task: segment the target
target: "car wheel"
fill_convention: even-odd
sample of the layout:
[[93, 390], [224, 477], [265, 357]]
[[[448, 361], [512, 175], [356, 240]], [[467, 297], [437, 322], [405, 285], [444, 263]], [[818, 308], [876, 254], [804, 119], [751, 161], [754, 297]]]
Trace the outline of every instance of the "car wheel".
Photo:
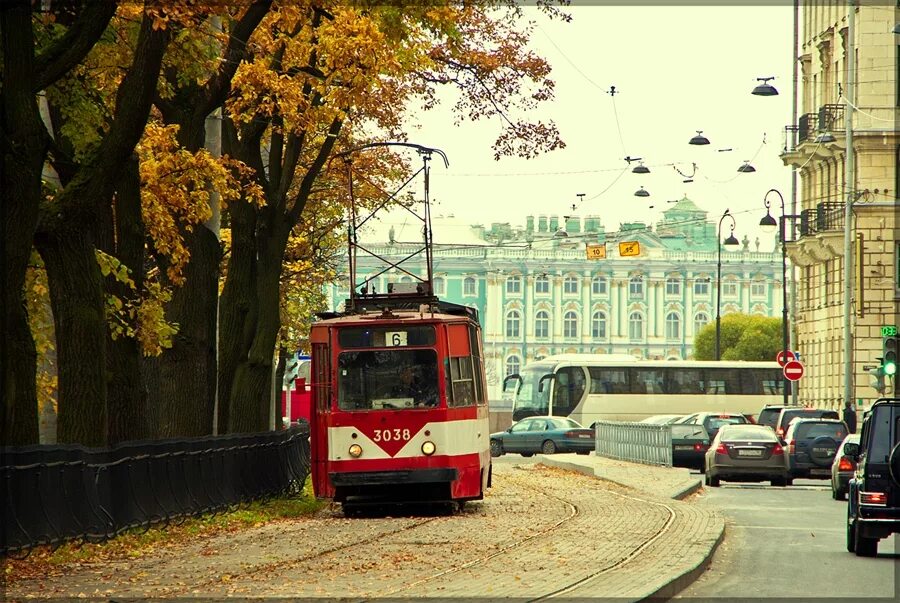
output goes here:
[[709, 485], [712, 487], [720, 487], [720, 478], [717, 476], [710, 476], [709, 479]]
[[526, 457], [532, 457], [534, 453], [528, 452], [526, 453], [521, 453], [521, 456]]
[[836, 495], [836, 499], [842, 501], [846, 501], [848, 498], [848, 492], [844, 490], [839, 490]]
[[849, 518], [849, 509], [848, 512], [848, 516], [846, 534], [846, 547], [848, 552], [853, 553], [855, 552], [856, 541], [855, 526], [855, 522], [851, 522]]
[[855, 540], [855, 552], [857, 556], [866, 557], [875, 557], [877, 553], [878, 539], [876, 538], [869, 538], [861, 536], [858, 525], [855, 530], [856, 539]]
[[792, 486], [793, 484], [793, 478], [791, 477], [789, 477], [785, 479], [785, 485], [788, 486]]
[[501, 442], [497, 440], [490, 440], [490, 452], [492, 457], [498, 457], [504, 454], [503, 446]]
[[553, 454], [557, 452], [557, 448], [553, 441], [547, 440], [542, 443], [541, 452], [544, 454]]
[[833, 483], [832, 484], [831, 492], [832, 494], [832, 498], [835, 500], [840, 500], [840, 496], [838, 491], [835, 487]]
[[786, 482], [785, 478], [775, 478], [770, 481], [772, 487], [784, 487], [786, 486]]

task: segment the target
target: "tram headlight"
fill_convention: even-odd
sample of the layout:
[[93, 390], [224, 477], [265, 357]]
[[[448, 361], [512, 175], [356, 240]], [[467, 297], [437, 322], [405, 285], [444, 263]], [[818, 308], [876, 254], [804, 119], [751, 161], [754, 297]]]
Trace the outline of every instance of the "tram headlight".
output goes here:
[[355, 458], [361, 457], [362, 452], [362, 447], [358, 444], [353, 444], [348, 449], [349, 455]]
[[427, 441], [422, 444], [421, 449], [422, 453], [429, 456], [433, 454], [436, 450], [436, 447], [434, 443], [430, 441]]

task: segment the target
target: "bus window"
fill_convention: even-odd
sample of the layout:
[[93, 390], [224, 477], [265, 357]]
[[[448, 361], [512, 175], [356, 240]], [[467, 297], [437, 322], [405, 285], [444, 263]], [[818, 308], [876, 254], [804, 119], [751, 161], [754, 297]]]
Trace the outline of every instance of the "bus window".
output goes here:
[[701, 375], [700, 370], [680, 367], [673, 367], [663, 369], [666, 377], [665, 384], [665, 392], [669, 394], [691, 394], [695, 395], [705, 393], [701, 388]]
[[624, 394], [629, 393], [630, 389], [628, 383], [627, 373], [625, 368], [588, 367], [591, 379], [591, 386], [590, 393], [595, 394]]
[[710, 395], [738, 394], [742, 393], [740, 385], [740, 371], [730, 368], [707, 368], [703, 370], [702, 390], [705, 394]]
[[568, 416], [575, 408], [580, 401], [584, 394], [585, 388], [585, 376], [582, 367], [564, 367], [557, 372], [554, 387], [554, 391], [552, 411], [555, 416]]
[[631, 382], [632, 386], [631, 393], [638, 394], [660, 394], [664, 393], [663, 384], [663, 369], [659, 368], [636, 368], [630, 370], [633, 372]]
[[748, 369], [741, 371], [741, 394], [756, 395], [760, 394], [771, 395], [782, 395], [782, 388], [785, 380], [780, 369]]

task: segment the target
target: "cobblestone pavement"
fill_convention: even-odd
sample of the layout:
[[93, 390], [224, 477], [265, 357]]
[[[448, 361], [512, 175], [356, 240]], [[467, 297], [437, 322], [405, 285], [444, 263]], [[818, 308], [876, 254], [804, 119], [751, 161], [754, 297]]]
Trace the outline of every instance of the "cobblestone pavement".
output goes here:
[[[658, 593], [665, 594], [705, 561], [721, 537], [724, 524], [719, 514], [684, 501], [676, 501], [651, 490], [665, 490], [671, 469], [651, 468], [657, 477], [639, 490], [572, 471], [537, 465], [495, 464], [493, 486], [484, 501], [469, 504], [464, 511], [444, 515], [345, 519], [339, 509], [328, 509], [314, 516], [280, 522], [169, 548], [152, 557], [78, 568], [55, 578], [13, 584], [5, 595], [12, 600], [33, 597], [271, 597], [418, 598], [427, 597], [544, 598], [621, 597], [636, 600]], [[556, 455], [558, 459], [595, 468], [590, 457]], [[634, 475], [647, 475], [642, 467]]]

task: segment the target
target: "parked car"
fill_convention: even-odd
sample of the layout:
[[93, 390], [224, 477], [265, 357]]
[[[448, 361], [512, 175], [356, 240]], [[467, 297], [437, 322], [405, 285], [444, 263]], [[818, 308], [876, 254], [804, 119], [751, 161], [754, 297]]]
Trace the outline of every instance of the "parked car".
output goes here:
[[773, 486], [786, 486], [788, 482], [788, 473], [784, 458], [784, 450], [771, 428], [754, 424], [724, 424], [718, 431], [705, 455], [706, 469], [705, 484], [717, 488], [721, 480], [734, 481], [770, 481]]
[[872, 557], [877, 554], [878, 540], [900, 532], [900, 398], [877, 400], [863, 419], [859, 444], [847, 444], [845, 453], [857, 462], [857, 470], [849, 482], [847, 528], [847, 549], [859, 556]]
[[573, 419], [564, 417], [538, 416], [523, 419], [515, 423], [506, 431], [490, 434], [490, 448], [492, 456], [497, 457], [505, 453], [518, 453], [524, 456], [531, 456], [536, 453], [551, 454], [558, 452], [576, 452], [580, 454], [587, 454], [595, 449], [595, 438], [593, 429], [584, 427]]
[[710, 446], [710, 438], [708, 433], [702, 425], [696, 424], [671, 424], [672, 432], [673, 466], [697, 469], [702, 472], [705, 468], [705, 455]]
[[703, 412], [685, 416], [683, 419], [678, 420], [675, 424], [696, 424], [704, 427], [711, 438], [715, 438], [717, 432], [721, 426], [728, 424], [751, 424], [752, 422], [746, 415], [735, 413], [722, 412], [718, 413]]
[[785, 435], [787, 464], [791, 480], [798, 477], [830, 479], [832, 464], [839, 445], [848, 434], [847, 426], [841, 421], [831, 419], [805, 418], [792, 419]]
[[779, 405], [766, 405], [760, 411], [756, 419], [757, 424], [769, 426], [774, 430], [780, 413], [782, 409], [790, 408], [789, 406]]
[[788, 427], [792, 420], [799, 417], [808, 418], [822, 418], [839, 420], [840, 418], [837, 411], [810, 407], [789, 407], [781, 410], [774, 428], [776, 434], [784, 443], [784, 437]]
[[665, 425], [674, 423], [680, 419], [684, 418], [684, 415], [656, 415], [645, 418], [639, 422], [643, 423], [658, 424]]
[[856, 469], [856, 463], [851, 457], [847, 456], [846, 449], [847, 444], [859, 444], [859, 434], [849, 434], [844, 439], [839, 446], [838, 451], [835, 455], [831, 468], [831, 481], [833, 498], [837, 500], [845, 500], [847, 496], [849, 481]]

